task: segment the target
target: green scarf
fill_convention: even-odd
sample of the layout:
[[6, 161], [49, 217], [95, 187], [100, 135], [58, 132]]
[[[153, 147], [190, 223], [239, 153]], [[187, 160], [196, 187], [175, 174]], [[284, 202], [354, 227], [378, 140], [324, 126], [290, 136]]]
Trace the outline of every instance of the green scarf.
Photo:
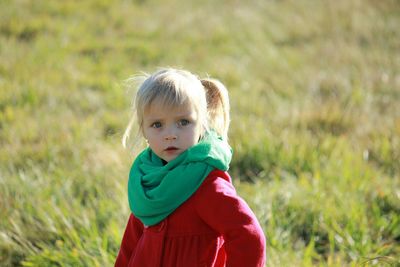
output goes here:
[[130, 171], [128, 186], [128, 196], [130, 208], [133, 214], [143, 222], [143, 224], [148, 226], [157, 224], [169, 215], [192, 195], [200, 186], [204, 180], [212, 170], [219, 169], [224, 171], [228, 170], [232, 155], [231, 149], [228, 143], [217, 135], [215, 132], [209, 132], [200, 142], [186, 150], [171, 161], [164, 165], [163, 161], [149, 148], [140, 153], [134, 162]]

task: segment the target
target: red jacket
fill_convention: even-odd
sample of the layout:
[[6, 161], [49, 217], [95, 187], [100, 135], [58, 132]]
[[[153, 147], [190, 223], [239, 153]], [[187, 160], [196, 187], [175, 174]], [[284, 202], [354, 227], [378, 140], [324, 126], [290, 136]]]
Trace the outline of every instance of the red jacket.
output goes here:
[[246, 203], [236, 193], [228, 173], [217, 170], [211, 172], [197, 191], [170, 215], [157, 225], [146, 227], [131, 213], [122, 241], [121, 247], [115, 263], [116, 267], [128, 266], [133, 267], [197, 267], [201, 266], [208, 267], [262, 267], [265, 263], [265, 236], [255, 216]]

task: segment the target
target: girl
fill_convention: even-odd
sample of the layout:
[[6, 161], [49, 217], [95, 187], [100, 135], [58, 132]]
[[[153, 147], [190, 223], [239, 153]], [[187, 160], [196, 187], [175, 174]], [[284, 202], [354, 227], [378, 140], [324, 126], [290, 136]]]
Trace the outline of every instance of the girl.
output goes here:
[[228, 94], [225, 88], [220, 82], [210, 79], [200, 80], [188, 71], [173, 69], [163, 69], [146, 77], [137, 92], [134, 104], [136, 115], [131, 119], [123, 140], [125, 145], [133, 124], [136, 120], [141, 133], [148, 143], [148, 147], [138, 155], [131, 168], [128, 185], [128, 198], [131, 211], [115, 266], [146, 267], [185, 267], [208, 266], [246, 267], [265, 266], [265, 237], [255, 216], [246, 203], [237, 195], [227, 172], [232, 154], [227, 138], [229, 123], [229, 107]]

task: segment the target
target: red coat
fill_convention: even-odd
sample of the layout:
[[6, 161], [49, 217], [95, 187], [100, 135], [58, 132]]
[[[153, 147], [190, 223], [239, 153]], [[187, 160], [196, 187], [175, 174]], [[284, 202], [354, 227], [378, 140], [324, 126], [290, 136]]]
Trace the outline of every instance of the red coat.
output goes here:
[[146, 227], [133, 215], [130, 216], [123, 238], [120, 250], [115, 263], [116, 267], [128, 266], [133, 267], [197, 267], [201, 266], [208, 267], [262, 267], [265, 263], [265, 236], [255, 216], [246, 203], [236, 193], [228, 173], [218, 170], [211, 172], [197, 191], [170, 215], [157, 225]]

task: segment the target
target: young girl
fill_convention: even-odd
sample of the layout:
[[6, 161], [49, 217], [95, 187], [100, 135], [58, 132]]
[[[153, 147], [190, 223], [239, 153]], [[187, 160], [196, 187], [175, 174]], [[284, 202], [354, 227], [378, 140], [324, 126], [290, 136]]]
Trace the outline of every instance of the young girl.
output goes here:
[[237, 194], [227, 172], [232, 154], [227, 138], [229, 123], [229, 107], [228, 94], [224, 86], [216, 80], [208, 79], [200, 80], [188, 71], [173, 69], [163, 69], [147, 77], [138, 89], [134, 105], [136, 114], [131, 121], [124, 136], [124, 144], [133, 124], [136, 120], [141, 133], [148, 143], [148, 147], [138, 155], [131, 168], [128, 185], [128, 198], [131, 211], [115, 266], [146, 267], [185, 267], [208, 266], [246, 267], [265, 266], [265, 236], [255, 216], [246, 203]]

